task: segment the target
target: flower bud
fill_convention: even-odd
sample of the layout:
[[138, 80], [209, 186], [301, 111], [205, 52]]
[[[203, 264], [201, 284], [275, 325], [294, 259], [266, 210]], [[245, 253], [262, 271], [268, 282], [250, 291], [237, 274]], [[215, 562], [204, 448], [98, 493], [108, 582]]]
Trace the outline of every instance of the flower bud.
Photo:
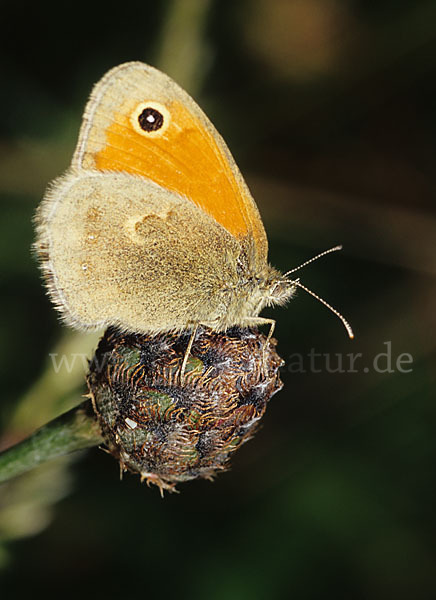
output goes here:
[[107, 448], [120, 462], [121, 469], [139, 473], [143, 481], [156, 484], [162, 493], [164, 489], [173, 490], [177, 483], [197, 478], [212, 479], [217, 472], [226, 468], [231, 454], [253, 435], [272, 395], [282, 388], [278, 370], [283, 363], [275, 350], [276, 341], [272, 339], [267, 343], [267, 338], [256, 330], [244, 328], [233, 328], [224, 333], [202, 328], [198, 328], [183, 374], [182, 367], [191, 333], [150, 335], [124, 334], [110, 327], [101, 340], [90, 366], [88, 384], [94, 407]]

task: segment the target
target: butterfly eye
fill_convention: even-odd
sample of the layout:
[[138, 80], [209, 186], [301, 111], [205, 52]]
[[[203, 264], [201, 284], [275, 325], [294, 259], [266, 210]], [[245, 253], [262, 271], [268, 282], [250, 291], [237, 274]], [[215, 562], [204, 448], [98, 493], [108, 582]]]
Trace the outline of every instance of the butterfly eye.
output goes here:
[[162, 135], [168, 127], [170, 120], [170, 114], [166, 107], [157, 102], [147, 101], [138, 105], [131, 115], [131, 121], [136, 131], [142, 135], [156, 137]]

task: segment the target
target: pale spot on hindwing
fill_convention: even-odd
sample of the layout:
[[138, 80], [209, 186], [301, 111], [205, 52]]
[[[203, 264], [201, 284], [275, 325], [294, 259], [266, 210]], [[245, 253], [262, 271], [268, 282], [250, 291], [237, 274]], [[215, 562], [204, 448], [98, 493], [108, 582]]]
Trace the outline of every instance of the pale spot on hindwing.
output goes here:
[[164, 208], [152, 214], [140, 215], [134, 215], [127, 218], [125, 222], [125, 230], [128, 237], [131, 241], [137, 244], [144, 244], [146, 240], [150, 241], [154, 236], [159, 238], [166, 233], [168, 226], [168, 221], [173, 213], [173, 207], [168, 208]]

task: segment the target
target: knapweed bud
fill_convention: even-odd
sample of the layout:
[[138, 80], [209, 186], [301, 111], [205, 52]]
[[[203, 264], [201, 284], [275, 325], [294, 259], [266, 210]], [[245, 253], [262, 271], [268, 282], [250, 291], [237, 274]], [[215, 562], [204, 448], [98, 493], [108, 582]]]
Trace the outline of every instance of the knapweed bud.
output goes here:
[[177, 483], [197, 478], [212, 479], [216, 472], [225, 469], [232, 453], [253, 435], [272, 395], [282, 388], [278, 370], [283, 363], [275, 350], [276, 341], [272, 338], [267, 345], [266, 336], [253, 329], [233, 328], [224, 333], [218, 333], [206, 328], [198, 328], [183, 374], [182, 365], [190, 338], [190, 333], [150, 335], [123, 334], [110, 327], [100, 342], [90, 368], [88, 384], [94, 407], [108, 449], [120, 462], [121, 469], [139, 473], [142, 480], [155, 484], [161, 489], [173, 490]]

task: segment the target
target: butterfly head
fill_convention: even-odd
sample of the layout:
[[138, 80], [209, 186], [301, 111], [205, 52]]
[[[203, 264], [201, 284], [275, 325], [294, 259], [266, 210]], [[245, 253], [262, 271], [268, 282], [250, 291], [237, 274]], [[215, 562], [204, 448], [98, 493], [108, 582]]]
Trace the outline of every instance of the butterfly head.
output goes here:
[[257, 287], [253, 290], [253, 294], [249, 304], [254, 308], [253, 316], [257, 316], [265, 306], [284, 305], [294, 294], [298, 287], [313, 297], [335, 314], [342, 322], [350, 338], [354, 338], [353, 330], [347, 320], [337, 310], [307, 287], [301, 283], [299, 279], [293, 279], [290, 277], [294, 272], [326, 255], [341, 249], [341, 245], [335, 247], [323, 252], [299, 266], [282, 275], [275, 269], [269, 266], [265, 276], [256, 279]]
[[275, 269], [271, 267], [268, 275], [264, 280], [259, 282], [260, 286], [259, 290], [263, 300], [262, 307], [267, 306], [283, 306], [294, 294], [297, 286], [296, 286], [295, 281], [288, 279]]

